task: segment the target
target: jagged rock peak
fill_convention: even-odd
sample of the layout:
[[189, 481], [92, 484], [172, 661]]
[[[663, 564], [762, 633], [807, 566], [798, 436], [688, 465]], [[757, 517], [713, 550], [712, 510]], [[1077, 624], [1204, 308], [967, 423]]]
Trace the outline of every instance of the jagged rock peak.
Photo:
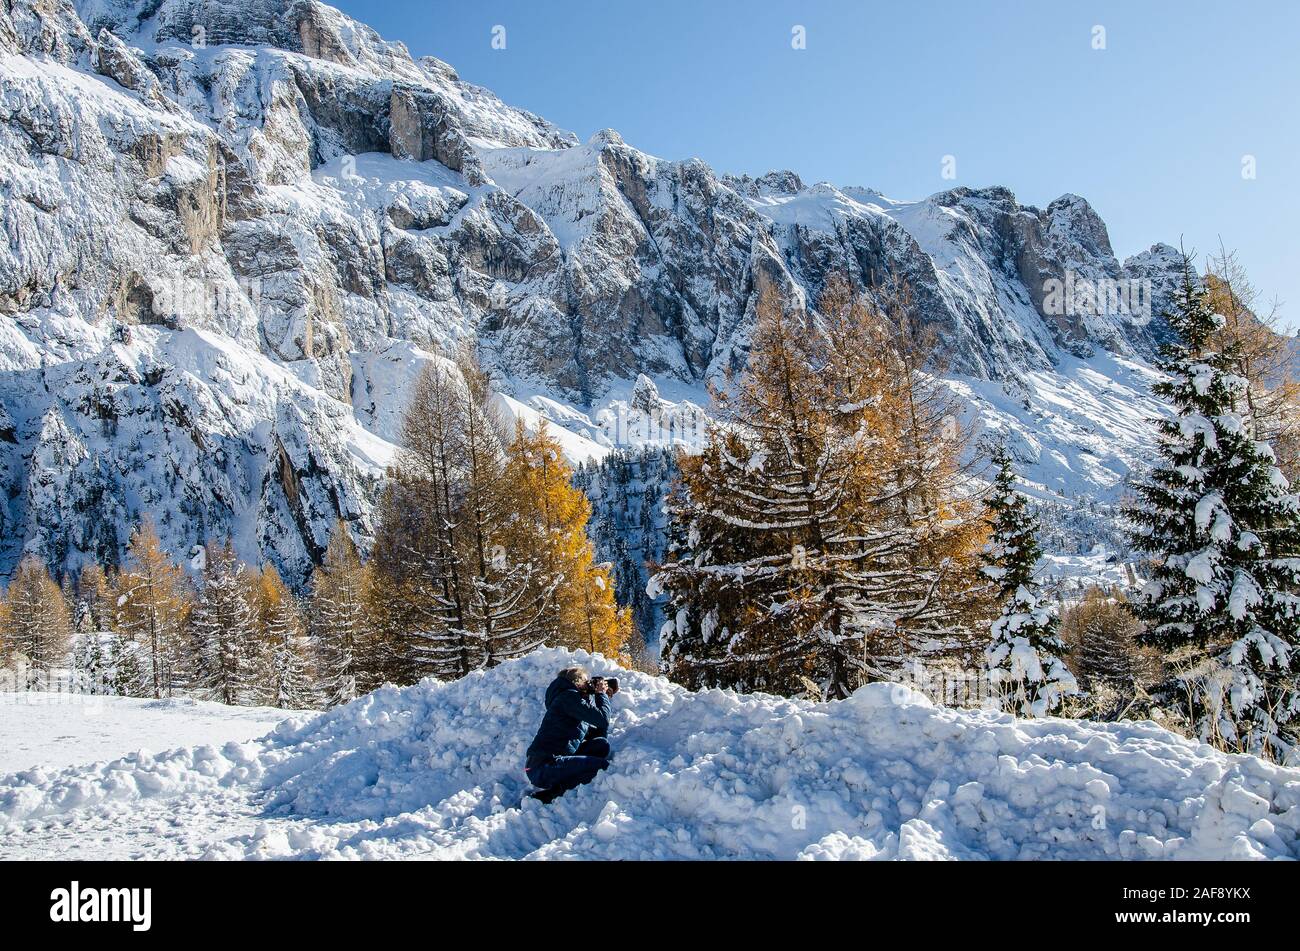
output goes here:
[[1051, 202], [1045, 211], [1051, 228], [1063, 231], [1099, 255], [1114, 256], [1106, 225], [1087, 200], [1076, 195], [1067, 193]]
[[652, 379], [644, 374], [639, 374], [634, 384], [629, 405], [634, 409], [646, 414], [652, 414], [660, 410], [662, 402], [658, 388]]
[[724, 176], [723, 182], [737, 192], [748, 197], [779, 195], [793, 196], [803, 190], [805, 186], [799, 175], [791, 170], [778, 170], [768, 172], [755, 178], [748, 175], [732, 176]]
[[608, 146], [621, 146], [626, 144], [620, 134], [615, 129], [607, 128], [598, 131], [591, 136], [587, 142], [588, 146], [599, 149]]

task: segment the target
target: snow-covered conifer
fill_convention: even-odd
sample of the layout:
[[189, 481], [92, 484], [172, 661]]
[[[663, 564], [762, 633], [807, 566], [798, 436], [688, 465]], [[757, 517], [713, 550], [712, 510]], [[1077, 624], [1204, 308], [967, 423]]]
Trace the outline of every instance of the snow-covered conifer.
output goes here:
[[1128, 608], [1121, 592], [1108, 593], [1092, 587], [1081, 601], [1067, 609], [1062, 618], [1063, 637], [1072, 648], [1071, 663], [1083, 687], [1089, 690], [1103, 684], [1119, 690], [1131, 700], [1138, 685], [1148, 685], [1153, 664], [1148, 650], [1139, 647], [1137, 640], [1142, 628]]
[[842, 698], [910, 653], [916, 633], [950, 629], [961, 566], [974, 558], [967, 507], [951, 489], [963, 432], [942, 422], [928, 384], [893, 328], [898, 314], [885, 315], [840, 281], [821, 301], [821, 314], [805, 312], [767, 293], [762, 300], [747, 373], [715, 396], [719, 418], [701, 455], [681, 459], [681, 485], [668, 504], [675, 525], [670, 554], [651, 586], [671, 596], [663, 636], [665, 666], [672, 677], [693, 686], [725, 686]]
[[109, 694], [114, 692], [111, 688], [109, 674], [110, 667], [105, 642], [112, 635], [96, 629], [89, 629], [76, 635], [72, 652], [72, 663], [78, 692], [93, 695]]
[[258, 685], [258, 658], [250, 584], [246, 568], [237, 558], [230, 540], [207, 545], [200, 595], [193, 612], [191, 632], [201, 660], [199, 686], [214, 700], [228, 704], [245, 704], [254, 701]]
[[1283, 759], [1295, 746], [1300, 714], [1296, 649], [1300, 619], [1300, 503], [1277, 468], [1269, 443], [1255, 440], [1246, 421], [1248, 382], [1235, 372], [1240, 365], [1236, 342], [1215, 347], [1224, 319], [1209, 308], [1205, 290], [1186, 259], [1182, 286], [1167, 317], [1177, 339], [1163, 348], [1159, 366], [1166, 375], [1153, 389], [1172, 404], [1177, 416], [1159, 421], [1159, 463], [1136, 487], [1136, 501], [1129, 509], [1134, 546], [1153, 560], [1152, 576], [1132, 607], [1147, 627], [1142, 641], [1165, 650], [1180, 669], [1160, 691], [1164, 705], [1187, 719], [1198, 737], [1229, 749]]
[[104, 692], [111, 695], [130, 697], [143, 697], [152, 696], [151, 666], [148, 661], [147, 652], [139, 643], [116, 631], [108, 634], [104, 639], [103, 662], [107, 688]]
[[328, 705], [346, 703], [377, 685], [372, 677], [374, 628], [371, 610], [370, 574], [358, 553], [345, 524], [340, 519], [336, 524], [322, 563], [313, 573], [310, 603], [309, 627], [316, 648], [319, 686]]
[[1016, 489], [1016, 475], [1006, 446], [999, 446], [992, 457], [998, 472], [985, 504], [990, 537], [983, 554], [984, 574], [997, 585], [1001, 612], [991, 625], [991, 640], [984, 657], [992, 690], [1003, 709], [1029, 718], [1049, 715], [1058, 708], [1065, 697], [1077, 692], [1079, 686], [1063, 659], [1067, 650], [1058, 633], [1059, 620], [1053, 608], [1044, 601], [1033, 574], [1041, 553], [1037, 537], [1037, 522], [1024, 496]]
[[660, 602], [649, 597], [646, 591], [652, 565], [663, 564], [667, 551], [667, 528], [663, 500], [677, 473], [676, 450], [655, 445], [637, 450], [614, 451], [601, 459], [578, 466], [573, 479], [591, 501], [592, 515], [587, 528], [598, 560], [610, 563], [617, 603], [628, 608], [641, 645], [654, 642], [664, 621]]

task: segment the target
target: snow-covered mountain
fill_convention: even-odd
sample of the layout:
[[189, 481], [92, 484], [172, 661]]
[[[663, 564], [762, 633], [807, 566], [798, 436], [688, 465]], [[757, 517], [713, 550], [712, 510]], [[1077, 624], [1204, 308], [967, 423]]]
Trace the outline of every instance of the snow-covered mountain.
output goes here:
[[[0, 777], [0, 859], [209, 858], [213, 859], [562, 858], [615, 859], [1294, 859], [1300, 857], [1300, 770], [1218, 751], [1145, 722], [1104, 723], [1054, 718], [1023, 720], [1000, 713], [936, 706], [904, 685], [867, 684], [846, 700], [821, 703], [720, 690], [693, 693], [662, 678], [622, 670], [611, 737], [616, 753], [611, 770], [548, 805], [524, 798], [523, 754], [542, 713], [541, 695], [557, 670], [576, 661], [608, 674], [616, 669], [600, 656], [545, 649], [456, 681], [385, 687], [313, 718], [288, 720], [260, 739], [245, 741], [247, 723], [226, 718], [229, 742], [218, 741], [215, 722], [178, 726], [176, 732], [209, 737], [202, 746], [138, 753], [67, 768], [45, 765]], [[196, 719], [203, 712], [172, 701], [137, 701], [110, 696], [90, 722], [111, 746], [135, 743], [169, 713]], [[17, 719], [9, 732], [32, 748], [48, 749], [51, 732], [81, 734], [64, 719]]]
[[[1043, 209], [1021, 206], [1008, 190], [956, 188], [921, 201], [899, 202], [864, 188], [805, 185], [793, 171], [753, 178], [721, 176], [699, 160], [665, 161], [639, 151], [608, 129], [585, 141], [460, 79], [447, 63], [419, 58], [326, 5], [305, 0], [7, 0], [0, 24], [0, 210], [10, 242], [0, 250], [0, 389], [1, 572], [28, 551], [67, 567], [116, 554], [137, 517], [150, 512], [173, 553], [229, 532], [244, 558], [270, 557], [290, 580], [302, 580], [340, 515], [364, 547], [408, 384], [435, 346], [475, 336], [513, 414], [558, 424], [574, 460], [599, 456], [612, 445], [671, 439], [699, 419], [707, 383], [744, 364], [758, 296], [767, 287], [814, 305], [829, 275], [843, 271], [862, 284], [906, 278], [922, 318], [940, 332], [952, 380], [981, 427], [1005, 429], [1045, 496], [1111, 498], [1145, 440], [1150, 355], [1164, 327], [1158, 315], [1178, 262], [1165, 244], [1121, 263], [1113, 255], [1104, 224], [1083, 199], [1068, 194]], [[1075, 306], [1078, 288], [1120, 288], [1123, 307]], [[628, 424], [640, 406], [667, 423], [668, 437]]]

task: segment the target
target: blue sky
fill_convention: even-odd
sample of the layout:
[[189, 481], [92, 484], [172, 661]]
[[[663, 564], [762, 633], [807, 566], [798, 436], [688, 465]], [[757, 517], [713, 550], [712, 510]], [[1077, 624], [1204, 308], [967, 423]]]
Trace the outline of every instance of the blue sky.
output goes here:
[[[1116, 253], [1122, 258], [1161, 240], [1198, 250], [1236, 249], [1265, 298], [1280, 298], [1286, 326], [1300, 325], [1300, 2], [1271, 2], [974, 2], [827, 0], [798, 3], [731, 0], [550, 0], [419, 0], [333, 0], [337, 6], [420, 55], [432, 54], [454, 65], [462, 77], [585, 137], [604, 127], [616, 128], [631, 145], [663, 158], [700, 157], [722, 173], [794, 169], [805, 181], [870, 186], [896, 198], [918, 198], [955, 185], [1007, 185], [1023, 202], [1042, 206], [1066, 191], [1085, 196], [1107, 222]], [[956, 157], [956, 181], [940, 177], [945, 155]], [[792, 49], [792, 27], [805, 27], [806, 49]], [[492, 48], [493, 27], [505, 26], [505, 49]], [[1105, 49], [1094, 49], [1094, 27], [1104, 27]], [[1244, 157], [1253, 156], [1255, 178], [1243, 178]]]

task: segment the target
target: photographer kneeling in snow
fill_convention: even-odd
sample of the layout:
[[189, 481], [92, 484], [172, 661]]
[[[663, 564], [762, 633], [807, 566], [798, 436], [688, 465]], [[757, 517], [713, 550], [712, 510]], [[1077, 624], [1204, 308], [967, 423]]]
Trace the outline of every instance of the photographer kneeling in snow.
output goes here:
[[607, 736], [612, 710], [611, 698], [619, 689], [615, 678], [590, 677], [583, 667], [570, 667], [561, 671], [545, 692], [546, 712], [535, 738], [527, 750], [525, 771], [531, 783], [545, 791], [536, 797], [547, 802], [566, 791], [589, 781], [600, 771], [608, 767], [613, 754]]

